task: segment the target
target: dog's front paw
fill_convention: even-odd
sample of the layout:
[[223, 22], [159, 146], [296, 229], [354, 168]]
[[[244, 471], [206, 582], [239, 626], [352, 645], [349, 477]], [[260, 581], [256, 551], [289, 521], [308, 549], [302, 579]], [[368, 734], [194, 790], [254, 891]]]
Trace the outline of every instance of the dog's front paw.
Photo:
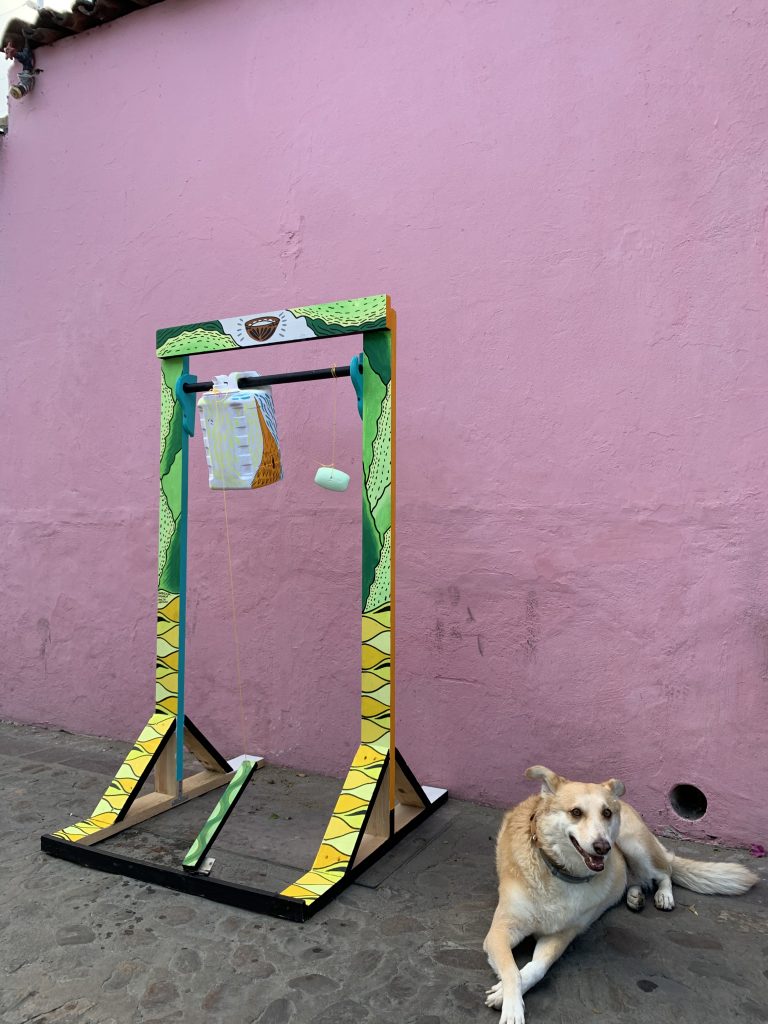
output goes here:
[[524, 1006], [522, 999], [503, 1001], [503, 984], [500, 980], [493, 987], [486, 991], [485, 1005], [493, 1009], [501, 1010], [500, 1024], [525, 1024]]
[[493, 1009], [500, 1010], [503, 1002], [503, 986], [501, 981], [498, 981], [493, 987], [486, 991], [485, 1005]]
[[525, 1019], [524, 1006], [521, 999], [516, 1002], [509, 1001], [502, 1005], [500, 1024], [525, 1024]]

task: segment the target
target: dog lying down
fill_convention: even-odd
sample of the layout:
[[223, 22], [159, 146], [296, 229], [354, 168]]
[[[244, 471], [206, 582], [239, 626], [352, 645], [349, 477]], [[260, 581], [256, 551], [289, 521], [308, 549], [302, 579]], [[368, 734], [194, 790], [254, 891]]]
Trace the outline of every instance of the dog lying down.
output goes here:
[[[540, 980], [572, 941], [624, 895], [631, 910], [642, 909], [645, 889], [656, 887], [654, 901], [657, 909], [673, 910], [672, 882], [700, 893], [735, 895], [745, 893], [759, 878], [741, 864], [697, 862], [673, 855], [655, 838], [632, 807], [620, 800], [626, 789], [617, 779], [591, 784], [569, 781], [543, 766], [533, 766], [524, 773], [530, 779], [541, 780], [541, 793], [523, 801], [505, 815], [497, 841], [496, 856], [500, 899], [483, 948], [500, 981], [487, 992], [486, 1005], [501, 1010], [501, 1024], [524, 1024], [523, 994]], [[510, 949], [530, 934], [537, 939], [532, 961], [519, 970]], [[634, 881], [627, 890], [628, 876]]]

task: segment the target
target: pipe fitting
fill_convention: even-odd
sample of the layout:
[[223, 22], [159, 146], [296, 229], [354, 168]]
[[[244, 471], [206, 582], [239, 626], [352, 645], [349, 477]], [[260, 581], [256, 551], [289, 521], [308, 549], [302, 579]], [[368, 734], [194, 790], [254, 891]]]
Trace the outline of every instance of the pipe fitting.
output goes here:
[[35, 83], [35, 72], [23, 70], [19, 74], [17, 83], [13, 84], [8, 91], [11, 98], [18, 100], [29, 94], [33, 90]]
[[34, 87], [36, 74], [41, 73], [41, 69], [35, 69], [35, 58], [31, 43], [27, 41], [23, 49], [19, 51], [9, 40], [4, 49], [6, 59], [17, 61], [21, 66], [17, 82], [9, 87], [9, 97], [19, 100], [30, 93]]

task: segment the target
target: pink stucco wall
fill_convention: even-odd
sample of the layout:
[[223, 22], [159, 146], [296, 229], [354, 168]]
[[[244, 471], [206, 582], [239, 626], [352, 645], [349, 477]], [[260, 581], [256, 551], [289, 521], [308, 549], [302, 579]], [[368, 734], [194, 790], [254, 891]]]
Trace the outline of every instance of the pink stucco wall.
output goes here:
[[[767, 840], [765, 729], [768, 698], [766, 215], [768, 14], [762, 2], [702, 5], [696, 0], [414, 3], [170, 1], [40, 52], [38, 90], [12, 109], [11, 133], [2, 144], [3, 329], [2, 618], [6, 637], [0, 715], [130, 739], [152, 706], [159, 395], [153, 331], [159, 326], [388, 290], [399, 313], [398, 743], [424, 783], [448, 786], [455, 794], [504, 805], [528, 792], [522, 770], [539, 761], [575, 777], [618, 775], [653, 826], [744, 843]], [[339, 462], [353, 473], [353, 490], [336, 496], [312, 485], [315, 467], [330, 458], [331, 389], [315, 383], [275, 393], [288, 477], [278, 488], [230, 497], [248, 710], [247, 743], [282, 763], [341, 774], [357, 742], [359, 424], [348, 381], [339, 386]], [[243, 748], [232, 648], [220, 495], [207, 490], [200, 437], [191, 451], [189, 708], [199, 724], [232, 755]], [[196, 373], [307, 367], [345, 359], [360, 346], [352, 339], [201, 359]], [[700, 786], [711, 802], [705, 819], [691, 826], [670, 812], [665, 794], [680, 781]]]

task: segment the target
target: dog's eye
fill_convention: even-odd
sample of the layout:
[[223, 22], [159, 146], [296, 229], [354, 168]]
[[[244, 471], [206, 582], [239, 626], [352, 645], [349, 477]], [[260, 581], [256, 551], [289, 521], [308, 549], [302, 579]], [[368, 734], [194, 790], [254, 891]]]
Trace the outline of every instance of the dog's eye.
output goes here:
[[610, 819], [612, 816], [612, 812], [608, 807], [604, 808], [602, 812], [602, 816], [607, 819]]
[[582, 817], [583, 812], [580, 808], [576, 807], [570, 811], [571, 815], [574, 819], [578, 819]]

